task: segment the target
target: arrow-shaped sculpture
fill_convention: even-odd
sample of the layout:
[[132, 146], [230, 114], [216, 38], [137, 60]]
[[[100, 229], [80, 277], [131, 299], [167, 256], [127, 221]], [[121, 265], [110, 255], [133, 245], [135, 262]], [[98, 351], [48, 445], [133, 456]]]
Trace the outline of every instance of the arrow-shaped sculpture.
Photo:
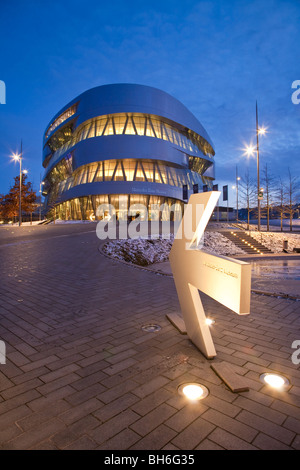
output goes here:
[[169, 257], [179, 300], [184, 321], [189, 338], [208, 359], [217, 356], [198, 290], [201, 291], [240, 315], [250, 314], [251, 274], [251, 264], [228, 257], [209, 254], [197, 248], [209, 220], [220, 195], [218, 191], [193, 194], [190, 198], [171, 250]]

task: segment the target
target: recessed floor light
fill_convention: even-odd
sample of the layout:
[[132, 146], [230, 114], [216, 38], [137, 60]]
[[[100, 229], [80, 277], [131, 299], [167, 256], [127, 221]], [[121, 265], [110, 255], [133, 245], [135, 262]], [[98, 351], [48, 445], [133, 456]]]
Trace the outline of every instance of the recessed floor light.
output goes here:
[[161, 326], [157, 324], [146, 324], [148, 325], [143, 325], [141, 329], [146, 332], [156, 332], [160, 330], [161, 330]]
[[215, 325], [215, 320], [211, 319], [212, 318], [207, 318], [206, 320], [206, 324], [209, 326], [213, 325], [214, 323]]
[[274, 373], [265, 373], [260, 376], [261, 381], [270, 386], [273, 388], [281, 390], [285, 389], [289, 384], [289, 380], [285, 377], [281, 375]]
[[185, 397], [191, 401], [198, 401], [203, 399], [207, 397], [209, 393], [208, 389], [203, 385], [196, 383], [187, 383], [179, 386], [178, 391], [179, 394]]

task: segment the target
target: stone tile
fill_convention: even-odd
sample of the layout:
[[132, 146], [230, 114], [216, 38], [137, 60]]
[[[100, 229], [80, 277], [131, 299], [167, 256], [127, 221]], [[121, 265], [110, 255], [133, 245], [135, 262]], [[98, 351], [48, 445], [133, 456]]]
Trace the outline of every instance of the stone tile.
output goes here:
[[[111, 260], [101, 255], [94, 229], [86, 234], [86, 226], [75, 225], [67, 227], [58, 226], [37, 227], [37, 241], [25, 230], [29, 241], [24, 252], [22, 244], [1, 248], [0, 320], [1, 338], [9, 344], [7, 365], [0, 365], [0, 416], [4, 425], [0, 433], [1, 448], [52, 449], [148, 449], [152, 450], [257, 448], [262, 449], [299, 449], [300, 397], [300, 370], [291, 363], [291, 344], [300, 323], [297, 303], [288, 300], [252, 295], [250, 316], [236, 316], [205, 295], [201, 296], [206, 312], [217, 319], [213, 334], [217, 351], [217, 361], [224, 360], [249, 381], [250, 392], [233, 395], [210, 368], [211, 361], [207, 361], [187, 338], [182, 336], [165, 318], [165, 314], [180, 311], [173, 279]], [[209, 388], [209, 397], [194, 407], [177, 394], [177, 388], [181, 383], [192, 380], [201, 382]], [[258, 375], [274, 369], [288, 376], [292, 385], [288, 392], [280, 393], [262, 385]], [[151, 322], [159, 323], [162, 328], [158, 334], [144, 333], [140, 326]], [[16, 242], [24, 240], [20, 231]], [[58, 232], [70, 235], [57, 237]], [[0, 232], [0, 245], [4, 235]], [[30, 267], [25, 257], [30, 257]]]

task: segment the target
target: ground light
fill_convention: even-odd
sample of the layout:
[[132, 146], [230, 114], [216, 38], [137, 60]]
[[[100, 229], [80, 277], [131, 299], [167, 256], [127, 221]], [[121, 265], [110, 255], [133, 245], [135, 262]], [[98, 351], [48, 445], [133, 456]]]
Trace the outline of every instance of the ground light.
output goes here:
[[211, 319], [212, 318], [207, 318], [206, 320], [206, 324], [209, 326], [213, 325], [214, 323], [215, 325], [215, 320]]
[[203, 385], [196, 383], [187, 383], [179, 386], [178, 391], [179, 394], [185, 397], [189, 400], [193, 402], [201, 400], [207, 397], [209, 393], [208, 389]]
[[289, 384], [289, 380], [285, 377], [275, 373], [265, 373], [260, 376], [260, 380], [266, 384], [278, 390], [282, 390], [286, 388]]

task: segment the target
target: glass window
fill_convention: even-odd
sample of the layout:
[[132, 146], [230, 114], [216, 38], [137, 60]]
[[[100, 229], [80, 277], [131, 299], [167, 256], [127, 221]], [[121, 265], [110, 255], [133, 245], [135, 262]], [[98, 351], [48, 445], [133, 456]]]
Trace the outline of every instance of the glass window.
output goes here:
[[46, 138], [61, 124], [70, 117], [76, 113], [77, 105], [76, 105], [74, 106], [73, 106], [60, 115], [51, 125], [48, 129], [46, 134]]
[[121, 162], [118, 162], [117, 164], [117, 168], [115, 170], [114, 177], [114, 181], [124, 181], [125, 179], [123, 172], [123, 170]]
[[105, 181], [111, 181], [114, 171], [116, 164], [116, 160], [108, 160], [104, 162], [103, 161], [104, 167], [104, 173]]
[[115, 129], [115, 133], [118, 134], [122, 134], [123, 132], [126, 121], [126, 117], [125, 115], [117, 116], [119, 115], [115, 116], [114, 117]]
[[103, 131], [108, 120], [107, 118], [103, 118], [101, 119], [97, 119], [96, 124], [96, 136], [102, 136], [103, 132]]
[[88, 134], [88, 138], [96, 137], [95, 136], [95, 122], [92, 122], [90, 126], [89, 132]]
[[63, 152], [74, 146], [78, 142], [87, 138], [118, 134], [137, 135], [145, 135], [149, 137], [162, 139], [171, 142], [180, 147], [193, 153], [203, 153], [212, 159], [211, 148], [207, 142], [200, 136], [189, 131], [188, 134], [165, 122], [161, 121], [154, 116], [138, 114], [132, 115], [123, 114], [115, 114], [111, 116], [105, 116], [94, 119], [87, 122], [81, 126], [72, 134], [72, 130], [70, 127], [58, 131], [58, 135], [54, 134], [48, 144], [51, 149], [57, 158]]
[[161, 139], [162, 137], [161, 138], [162, 133], [161, 132], [161, 128], [160, 121], [156, 120], [151, 118], [151, 122], [157, 138]]
[[130, 117], [128, 117], [127, 126], [126, 124], [125, 134], [130, 135], [135, 135], [136, 133], [132, 118]]
[[89, 169], [89, 173], [87, 182], [89, 183], [93, 182], [94, 178], [95, 178], [95, 174], [97, 170], [98, 165], [90, 165]]
[[153, 173], [154, 167], [153, 162], [142, 162], [145, 174], [148, 182], [153, 182]]
[[112, 118], [108, 118], [110, 119], [108, 121], [105, 129], [103, 135], [113, 135], [114, 133], [114, 128]]
[[145, 124], [146, 120], [144, 116], [138, 116], [134, 115], [133, 118], [135, 125], [136, 130], [138, 135], [145, 135]]
[[141, 164], [139, 161], [137, 165], [137, 170], [135, 176], [135, 181], [145, 181], [145, 178], [143, 170], [141, 166]]
[[150, 118], [147, 118], [146, 136], [153, 137], [155, 137], [152, 127], [150, 120]]
[[124, 160], [123, 163], [126, 179], [128, 181], [133, 181], [134, 179], [135, 170], [137, 163], [137, 161], [135, 160]]
[[100, 164], [99, 162], [96, 173], [94, 180], [96, 182], [103, 181], [103, 163], [101, 162]]

